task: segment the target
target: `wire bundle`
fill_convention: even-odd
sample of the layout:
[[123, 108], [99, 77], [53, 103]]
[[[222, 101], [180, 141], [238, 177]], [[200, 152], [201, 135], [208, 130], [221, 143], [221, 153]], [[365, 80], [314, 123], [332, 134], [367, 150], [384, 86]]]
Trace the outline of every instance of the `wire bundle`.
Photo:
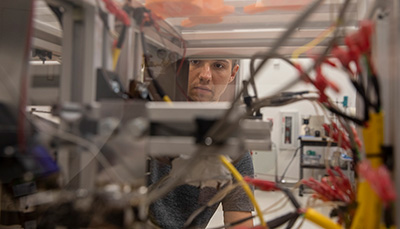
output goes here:
[[371, 165], [368, 161], [363, 161], [357, 166], [357, 171], [360, 176], [361, 177], [366, 179], [372, 188], [383, 202], [387, 206], [396, 199], [396, 192], [393, 184], [391, 180], [390, 174], [386, 167], [382, 165], [375, 169]]
[[329, 175], [320, 182], [317, 181], [312, 177], [307, 180], [303, 180], [302, 183], [314, 190], [317, 194], [316, 197], [324, 201], [339, 201], [343, 202], [347, 204], [351, 203], [355, 201], [355, 194], [353, 190], [350, 182], [348, 178], [344, 175], [339, 167], [335, 167], [335, 171], [340, 175], [337, 177], [330, 168], [327, 171]]
[[[341, 143], [340, 146], [341, 147], [346, 150], [350, 150], [352, 146], [349, 138], [347, 134], [342, 130], [338, 127], [336, 123], [331, 123], [331, 125], [325, 124], [323, 124], [323, 126], [329, 137], [330, 136], [335, 142], [339, 142]], [[361, 148], [362, 144], [358, 136], [357, 137], [357, 133], [354, 128], [352, 128], [352, 132], [354, 136], [354, 140], [355, 140], [358, 147]]]

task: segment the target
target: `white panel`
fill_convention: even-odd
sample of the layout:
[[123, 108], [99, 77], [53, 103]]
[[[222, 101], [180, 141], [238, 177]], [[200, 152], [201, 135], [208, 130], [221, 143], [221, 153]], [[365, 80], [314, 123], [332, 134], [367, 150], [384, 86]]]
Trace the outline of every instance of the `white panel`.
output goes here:
[[276, 176], [277, 164], [277, 156], [275, 151], [252, 151], [253, 164], [254, 168], [255, 176], [256, 178], [265, 179], [273, 181], [275, 181]]

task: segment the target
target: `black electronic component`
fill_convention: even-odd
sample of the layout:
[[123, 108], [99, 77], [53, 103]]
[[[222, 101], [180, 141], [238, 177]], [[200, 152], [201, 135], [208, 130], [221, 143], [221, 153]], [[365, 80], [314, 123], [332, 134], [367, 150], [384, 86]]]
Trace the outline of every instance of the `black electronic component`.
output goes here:
[[38, 49], [33, 49], [32, 52], [32, 57], [36, 57], [37, 56], [43, 63], [44, 64], [47, 59], [52, 59], [52, 52], [44, 50]]
[[[216, 123], [216, 120], [212, 119], [196, 118], [197, 130], [196, 134], [195, 135], [196, 139], [196, 143], [200, 144], [204, 144], [205, 143], [205, 139], [209, 136], [206, 136], [206, 135], [211, 127]], [[222, 142], [217, 143], [220, 144], [222, 144]]]
[[383, 145], [385, 146], [381, 146], [382, 152], [383, 161], [386, 166], [387, 167], [389, 171], [394, 171], [394, 153], [393, 146], [389, 145]]
[[126, 99], [129, 97], [125, 94], [125, 91], [119, 78], [117, 74], [113, 72], [105, 70], [105, 69], [101, 68], [97, 69], [97, 81], [96, 96], [96, 100], [98, 101], [102, 99], [111, 99], [115, 98]]
[[85, 117], [80, 121], [79, 126], [80, 132], [81, 132], [83, 136], [88, 135], [86, 134], [94, 135], [98, 133], [98, 121], [94, 119], [90, 119], [90, 118]]

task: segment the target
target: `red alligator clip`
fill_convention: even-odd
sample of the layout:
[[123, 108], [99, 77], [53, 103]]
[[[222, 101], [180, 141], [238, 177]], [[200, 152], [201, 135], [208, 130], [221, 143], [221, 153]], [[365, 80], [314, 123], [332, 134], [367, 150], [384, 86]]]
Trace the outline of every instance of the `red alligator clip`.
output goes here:
[[256, 179], [249, 177], [245, 177], [244, 180], [248, 183], [253, 185], [264, 191], [267, 191], [280, 190], [276, 185], [276, 183], [274, 182], [264, 180]]

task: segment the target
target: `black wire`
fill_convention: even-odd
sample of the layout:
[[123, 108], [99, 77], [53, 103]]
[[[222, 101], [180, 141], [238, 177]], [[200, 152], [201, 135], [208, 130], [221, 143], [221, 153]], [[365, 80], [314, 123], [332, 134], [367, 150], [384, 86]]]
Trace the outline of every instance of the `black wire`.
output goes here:
[[[355, 171], [354, 169], [358, 164], [360, 160], [359, 157], [359, 152], [355, 146], [352, 146], [351, 149], [351, 151], [353, 155], [353, 161], [352, 159], [351, 164], [352, 166], [354, 171]], [[358, 179], [358, 172], [354, 172], [355, 179]]]
[[[123, 26], [120, 34], [118, 39], [116, 47], [120, 49], [121, 49], [122, 46], [126, 36], [126, 31], [128, 27], [127, 25], [123, 24]], [[131, 14], [133, 10], [132, 7], [128, 6], [130, 5], [125, 4], [123, 7], [123, 9], [128, 15], [132, 15]], [[108, 25], [108, 20], [107, 23]]]
[[[286, 31], [282, 34], [280, 38], [275, 41], [272, 47], [268, 50], [266, 54], [264, 52], [262, 56], [264, 57], [260, 65], [251, 73], [249, 81], [251, 81], [259, 71], [275, 53], [280, 46], [283, 45], [287, 38], [289, 38], [292, 33], [316, 10], [323, 1], [315, 0], [313, 3], [309, 4], [305, 10], [301, 12], [297, 18], [290, 25]], [[342, 16], [344, 12], [342, 12], [341, 11], [339, 16]], [[347, 0], [348, 3], [351, 0]], [[342, 9], [342, 11], [345, 11], [345, 9]], [[254, 58], [253, 56], [252, 60], [252, 62]], [[348, 7], [344, 7], [342, 8], [346, 8]]]
[[[280, 226], [288, 221], [289, 221], [288, 227], [289, 225], [291, 226], [287, 228], [291, 228], [296, 221], [299, 215], [299, 213], [295, 212], [290, 212], [271, 220], [267, 222], [266, 223], [269, 229], [270, 228], [275, 228]], [[242, 223], [251, 219], [255, 218], [258, 215], [254, 215], [244, 218], [240, 219], [231, 223], [223, 225], [218, 227], [210, 228], [211, 229], [220, 229], [232, 227]]]
[[125, 39], [126, 35], [127, 26], [124, 24], [121, 31], [120, 35], [119, 35], [117, 43], [116, 48], [121, 49], [122, 46]]
[[[275, 53], [277, 50], [304, 21], [310, 16], [312, 12], [314, 12], [323, 1], [319, 0], [314, 0], [314, 2], [312, 3], [303, 11], [292, 22], [286, 31], [281, 35], [279, 39], [277, 39], [268, 51], [267, 54], [263, 53], [262, 56], [266, 56], [265, 60], [263, 60], [259, 67], [255, 70], [254, 74], [250, 75], [250, 82], [255, 77], [257, 73], [266, 62], [270, 55]], [[227, 123], [228, 118], [222, 119], [218, 122], [208, 131], [207, 135], [214, 139], [218, 138], [219, 139], [224, 139], [230, 134], [225, 131]], [[224, 113], [225, 117], [229, 117], [234, 111], [235, 106], [239, 101], [244, 90], [243, 87], [231, 103], [231, 107]], [[221, 129], [223, 132], [222, 134], [220, 133]], [[345, 0], [348, 1], [350, 0]]]
[[57, 18], [60, 24], [61, 28], [63, 27], [62, 19], [63, 15], [63, 13], [60, 9], [60, 8], [55, 6], [48, 3], [47, 4], [48, 6], [55, 15]]
[[310, 93], [310, 91], [306, 90], [308, 91], [289, 92], [283, 92], [282, 91], [281, 96], [289, 96], [302, 95]]
[[279, 181], [279, 182], [283, 182], [281, 181], [283, 180], [285, 176], [287, 171], [288, 171], [288, 169], [293, 161], [297, 154], [297, 153], [301, 147], [298, 147], [295, 151], [290, 161], [286, 167]]
[[299, 215], [299, 213], [297, 212], [289, 212], [272, 220], [267, 222], [267, 223], [268, 228], [276, 228], [282, 225], [288, 221], [293, 219], [297, 219]]
[[[377, 77], [374, 75], [370, 75], [368, 76], [368, 80], [367, 89], [364, 88], [364, 81], [362, 75], [360, 75], [357, 77], [359, 81], [351, 80], [351, 81], [353, 85], [362, 97], [367, 107], [366, 106], [367, 111], [368, 111], [370, 107], [374, 108], [376, 112], [379, 112], [381, 104], [381, 99], [380, 94], [379, 83]], [[371, 102], [371, 98], [369, 96], [369, 92], [371, 88], [370, 85], [371, 83], [378, 101], [374, 102], [376, 103]], [[367, 117], [366, 121], [370, 119], [368, 118]]]
[[367, 122], [369, 119], [369, 111], [370, 101], [367, 95], [366, 94], [363, 84], [362, 76], [359, 76], [358, 78], [360, 82], [354, 81], [356, 80], [351, 80], [351, 82], [360, 96], [361, 96], [364, 102], [364, 120], [362, 121]]
[[284, 193], [289, 199], [293, 205], [296, 209], [300, 209], [301, 207], [301, 206], [295, 197], [290, 189], [283, 187], [281, 187], [281, 186], [277, 184], [276, 186], [283, 192], [284, 192]]
[[[307, 74], [311, 69], [315, 69], [316, 67], [321, 65], [324, 59], [327, 55], [336, 42], [338, 36], [339, 30], [340, 29], [336, 29], [334, 35], [332, 39], [329, 43], [327, 47], [322, 54], [315, 62], [314, 66], [313, 66], [308, 70], [302, 73], [300, 77], [302, 78], [305, 77], [309, 78]], [[358, 119], [358, 118], [351, 117], [336, 109], [330, 106], [327, 106], [330, 111], [340, 116], [350, 120], [360, 125], [364, 125], [363, 121]], [[341, 9], [340, 10], [338, 18], [338, 25], [339, 23], [340, 25], [343, 20], [344, 16], [344, 14], [348, 6], [351, 1], [350, 0], [346, 0], [343, 4]], [[255, 72], [252, 73], [256, 74], [257, 72], [262, 66], [267, 61], [264, 61], [268, 59], [271, 57], [266, 57], [263, 61], [261, 65], [255, 70], [254, 70], [252, 65], [250, 70]], [[289, 63], [293, 65], [294, 64], [289, 61], [284, 60], [286, 59], [282, 59]], [[254, 63], [253, 58], [251, 63]]]
[[[377, 110], [378, 105], [372, 104], [366, 93], [362, 82], [359, 83], [353, 80], [352, 81], [353, 85], [362, 97], [364, 101], [365, 106], [364, 107], [364, 118], [362, 119], [355, 117], [350, 116], [335, 108], [329, 105], [325, 104], [328, 110], [335, 114], [351, 121], [363, 127], [369, 119], [369, 107], [372, 106]], [[265, 64], [266, 60], [273, 58], [278, 58], [283, 60], [294, 67], [295, 67], [294, 63], [290, 60], [278, 54], [275, 54], [270, 56], [264, 56], [262, 64]], [[250, 72], [252, 76], [256, 73], [255, 64], [255, 58], [252, 58], [250, 64]], [[376, 77], [374, 77], [374, 81], [373, 83], [375, 91], [379, 92], [379, 88], [378, 83]], [[328, 47], [325, 51], [326, 54], [333, 45], [335, 40], [333, 38]], [[322, 63], [322, 59], [321, 56], [315, 64], [314, 68]], [[304, 72], [301, 76], [311, 81], [308, 75]], [[378, 100], [377, 104], [378, 104], [380, 108], [380, 97], [377, 93]], [[260, 69], [261, 66], [257, 66], [257, 70]], [[361, 77], [357, 77], [360, 79]], [[325, 55], [320, 55], [323, 56]]]
[[374, 90], [377, 97], [377, 101], [375, 105], [372, 107], [374, 107], [376, 112], [378, 113], [380, 111], [381, 107], [381, 100], [380, 85], [378, 79], [379, 78], [375, 75], [373, 75], [369, 77], [371, 82], [373, 85]]
[[[267, 221], [268, 228], [273, 228], [277, 227], [290, 220], [295, 222], [299, 215], [297, 211], [297, 210], [301, 208], [301, 206], [293, 194], [290, 189], [282, 187], [278, 185], [276, 185], [288, 198], [296, 209], [296, 212], [291, 212], [272, 220], [268, 222]], [[231, 223], [223, 225], [223, 226], [212, 228], [210, 229], [217, 229], [226, 228], [230, 227], [235, 226], [253, 218], [254, 218], [258, 215], [255, 215], [240, 219]], [[289, 224], [294, 224], [294, 222], [289, 222]]]
[[110, 90], [123, 99], [127, 99], [128, 96], [129, 98], [129, 93], [123, 88], [122, 84], [118, 75], [116, 73], [116, 79], [118, 83], [119, 88], [120, 86], [120, 91], [116, 93], [113, 88], [113, 87], [110, 82], [116, 80], [114, 80], [109, 76], [109, 72], [103, 68], [99, 69], [101, 70], [102, 74], [101, 74], [103, 78]]
[[337, 115], [353, 122], [358, 125], [363, 126], [365, 126], [365, 121], [356, 117], [350, 116], [341, 111], [330, 106], [326, 106], [327, 109], [333, 113]]
[[[296, 66], [291, 60], [279, 54], [273, 54], [269, 56], [259, 56], [262, 57], [267, 61], [272, 58], [275, 58], [283, 60], [289, 64], [290, 65], [294, 67]], [[255, 57], [251, 59], [250, 64], [250, 75], [254, 75], [256, 72], [255, 64], [256, 56]], [[303, 76], [307, 78], [309, 79], [309, 76], [307, 74]], [[261, 67], [259, 66], [256, 68], [258, 69]], [[265, 61], [264, 65], [266, 63]], [[263, 64], [262, 62], [261, 64]]]
[[[381, 96], [379, 83], [377, 75], [368, 75], [368, 82], [365, 89], [364, 81], [362, 75], [358, 75], [357, 80], [351, 79], [351, 82], [359, 95], [361, 96], [364, 103], [363, 112], [363, 119], [354, 116], [350, 116], [335, 108], [331, 106], [327, 106], [328, 110], [337, 115], [353, 122], [358, 125], [363, 126], [369, 121], [369, 111], [372, 107], [377, 113], [380, 112], [381, 106]], [[374, 104], [369, 96], [369, 92], [371, 88], [371, 84], [376, 96], [376, 101]]]
[[102, 9], [102, 7], [100, 5], [99, 0], [96, 0], [96, 3], [99, 14], [99, 16], [103, 24], [103, 25], [108, 32], [110, 32], [110, 27], [108, 19], [108, 13]]
[[287, 224], [286, 229], [289, 229], [293, 227], [299, 216], [299, 214], [295, 217], [293, 217], [293, 218], [289, 220], [288, 225]]
[[302, 101], [307, 100], [312, 101], [316, 101], [319, 99], [316, 97], [293, 97], [295, 98], [287, 97], [272, 97], [270, 98], [266, 98], [254, 104], [252, 108], [254, 109], [252, 110], [257, 110], [263, 107], [275, 107], [287, 105], [293, 103]]

